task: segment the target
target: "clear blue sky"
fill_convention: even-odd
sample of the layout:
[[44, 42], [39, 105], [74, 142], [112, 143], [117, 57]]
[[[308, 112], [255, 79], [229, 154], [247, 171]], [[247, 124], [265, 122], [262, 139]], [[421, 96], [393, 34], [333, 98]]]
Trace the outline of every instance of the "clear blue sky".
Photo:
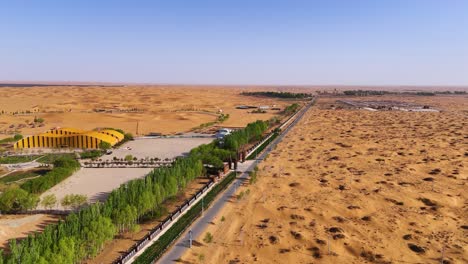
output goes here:
[[82, 81], [208, 84], [336, 84], [367, 85], [468, 85], [468, 1], [456, 0], [325, 0], [321, 1], [227, 0], [208, 1], [182, 0], [153, 1], [59, 0], [2, 0], [0, 4], [0, 80], [34, 81]]

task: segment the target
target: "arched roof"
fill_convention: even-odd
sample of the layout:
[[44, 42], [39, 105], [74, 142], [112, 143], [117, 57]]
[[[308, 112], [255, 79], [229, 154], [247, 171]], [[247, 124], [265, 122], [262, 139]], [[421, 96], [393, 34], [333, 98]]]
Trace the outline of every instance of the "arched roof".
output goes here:
[[120, 141], [124, 139], [124, 135], [121, 133], [115, 130], [109, 129], [104, 129], [106, 130], [101, 130], [100, 132], [112, 135], [114, 137], [118, 138], [119, 142]]

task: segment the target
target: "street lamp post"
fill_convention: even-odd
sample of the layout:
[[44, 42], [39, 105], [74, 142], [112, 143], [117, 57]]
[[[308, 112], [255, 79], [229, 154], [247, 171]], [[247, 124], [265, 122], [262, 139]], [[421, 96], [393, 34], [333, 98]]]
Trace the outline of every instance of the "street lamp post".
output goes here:
[[189, 248], [193, 247], [192, 246], [192, 230], [190, 230], [189, 233]]

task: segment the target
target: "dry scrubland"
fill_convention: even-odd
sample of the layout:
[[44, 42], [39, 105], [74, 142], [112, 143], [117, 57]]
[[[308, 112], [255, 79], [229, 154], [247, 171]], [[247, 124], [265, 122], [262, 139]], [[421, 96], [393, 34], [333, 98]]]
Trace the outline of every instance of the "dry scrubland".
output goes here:
[[[139, 121], [139, 130], [140, 134], [155, 132], [167, 134], [187, 131], [204, 123], [215, 121], [219, 108], [230, 115], [230, 117], [223, 125], [229, 126], [243, 126], [258, 119], [268, 119], [274, 116], [275, 112], [264, 114], [247, 114], [246, 110], [239, 110], [234, 107], [241, 104], [261, 105], [268, 105], [277, 104], [282, 107], [290, 103], [275, 99], [250, 97], [238, 95], [243, 89], [232, 87], [221, 87], [157, 86], [131, 86], [127, 87], [44, 87], [22, 88], [0, 88], [0, 111], [12, 112], [29, 110], [34, 106], [39, 106], [39, 111], [44, 113], [25, 115], [0, 115], [0, 131], [8, 130], [10, 125], [26, 124], [26, 121], [32, 122], [35, 116], [45, 119], [45, 127], [27, 128], [21, 129], [22, 133], [27, 135], [41, 132], [54, 127], [75, 127], [85, 129], [93, 129], [97, 127], [116, 127], [135, 134], [137, 121]], [[126, 110], [136, 108], [144, 112], [129, 112], [95, 113], [92, 109], [117, 109]], [[7, 137], [0, 134], [0, 138]]]
[[[183, 263], [318, 263], [435, 263], [439, 261], [444, 247], [445, 263], [468, 263], [468, 207], [466, 188], [468, 173], [466, 166], [468, 147], [468, 97], [406, 97], [397, 99], [428, 103], [445, 111], [438, 113], [372, 112], [357, 110], [328, 110], [329, 105], [334, 104], [334, 99], [321, 99], [261, 165], [257, 184], [244, 186], [241, 190], [250, 189], [250, 193], [239, 201], [232, 199], [232, 203], [226, 206], [206, 231], [213, 234], [213, 242], [208, 244], [199, 236], [194, 248], [187, 252], [182, 259]], [[332, 253], [328, 255], [328, 239]]]

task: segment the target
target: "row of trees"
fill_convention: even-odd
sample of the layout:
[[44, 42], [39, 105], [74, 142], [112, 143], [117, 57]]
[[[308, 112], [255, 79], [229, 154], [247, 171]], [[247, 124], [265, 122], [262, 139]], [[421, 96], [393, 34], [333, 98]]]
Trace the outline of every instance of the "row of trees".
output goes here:
[[287, 115], [290, 115], [296, 112], [299, 108], [300, 107], [299, 104], [295, 103], [293, 104], [292, 104], [288, 106], [284, 109], [283, 113]]
[[246, 128], [232, 132], [231, 134], [225, 137], [224, 141], [223, 148], [228, 150], [237, 152], [242, 146], [247, 144], [253, 141], [257, 141], [261, 139], [263, 134], [269, 127], [268, 121], [257, 120], [257, 122], [249, 123]]
[[313, 95], [306, 93], [302, 93], [282, 92], [264, 91], [260, 91], [258, 92], [245, 92], [241, 93], [242, 95], [253, 96], [259, 96], [276, 98], [293, 99], [300, 99], [309, 98]]
[[0, 262], [11, 263], [76, 263], [94, 256], [101, 250], [105, 243], [112, 239], [116, 234], [137, 228], [137, 224], [143, 219], [152, 218], [160, 215], [167, 210], [163, 206], [163, 202], [185, 188], [190, 181], [205, 173], [203, 162], [214, 162], [210, 159], [214, 157], [220, 160], [215, 164], [221, 165], [223, 160], [228, 160], [237, 148], [255, 139], [259, 139], [264, 131], [268, 128], [268, 122], [258, 121], [250, 124], [244, 129], [235, 132], [225, 138], [225, 144], [220, 147], [219, 142], [200, 146], [193, 150], [187, 157], [176, 159], [171, 167], [163, 167], [155, 169], [142, 179], [136, 179], [129, 182], [112, 191], [105, 203], [97, 203], [84, 208], [75, 213], [70, 214], [65, 220], [53, 225], [48, 225], [43, 232], [32, 235], [20, 242], [10, 241], [10, 255], [0, 257]]
[[387, 91], [369, 90], [347, 90], [343, 91], [344, 95], [353, 96], [365, 96], [378, 95], [391, 94], [394, 92]]
[[94, 256], [100, 251], [105, 243], [110, 240], [118, 233], [133, 229], [141, 219], [158, 215], [164, 210], [162, 204], [164, 200], [175, 195], [192, 180], [203, 173], [203, 163], [196, 157], [190, 156], [175, 161], [171, 168], [159, 168], [154, 170], [144, 178], [133, 180], [112, 191], [105, 203], [97, 203], [84, 208], [76, 213], [72, 213], [64, 220], [55, 225], [49, 225], [43, 232], [32, 235], [18, 243], [13, 239], [10, 243], [10, 255], [0, 258], [6, 263], [75, 263]]

